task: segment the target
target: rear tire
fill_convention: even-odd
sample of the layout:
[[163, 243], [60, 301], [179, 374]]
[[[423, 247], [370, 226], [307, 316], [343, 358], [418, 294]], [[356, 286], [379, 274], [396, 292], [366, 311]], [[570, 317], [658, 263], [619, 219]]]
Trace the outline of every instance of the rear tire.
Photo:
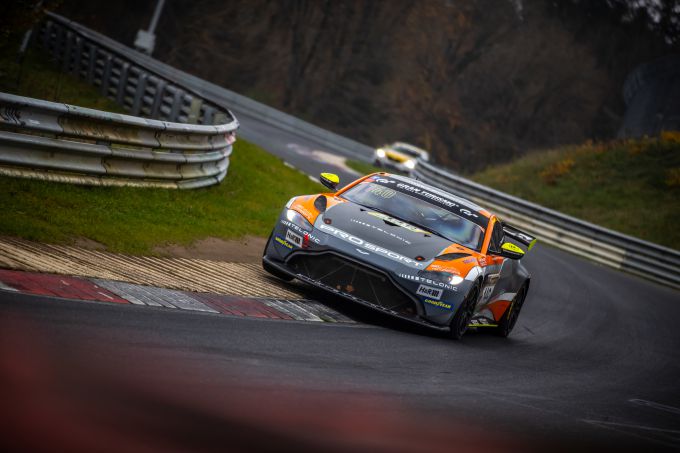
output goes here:
[[475, 310], [480, 288], [479, 284], [475, 284], [468, 293], [460, 307], [459, 307], [451, 321], [450, 328], [450, 335], [452, 339], [460, 340], [467, 330], [471, 319], [472, 319]]
[[503, 315], [498, 325], [494, 330], [494, 334], [501, 337], [507, 337], [513, 329], [516, 323], [522, 308], [527, 292], [527, 288], [524, 284], [515, 296], [509, 307]]

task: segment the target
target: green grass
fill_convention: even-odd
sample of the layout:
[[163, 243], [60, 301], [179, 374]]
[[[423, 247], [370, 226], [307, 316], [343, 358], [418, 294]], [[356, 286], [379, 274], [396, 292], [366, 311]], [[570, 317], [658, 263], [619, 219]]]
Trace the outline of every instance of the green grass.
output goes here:
[[14, 236], [43, 242], [68, 244], [80, 237], [88, 238], [104, 244], [111, 251], [134, 254], [150, 254], [155, 246], [167, 244], [189, 244], [195, 240], [207, 237], [230, 239], [246, 235], [265, 236], [269, 234], [277, 216], [287, 200], [294, 195], [322, 192], [322, 187], [297, 171], [284, 166], [282, 162], [258, 147], [244, 141], [237, 141], [228, 174], [222, 184], [203, 189], [189, 190], [178, 190], [80, 186], [6, 177], [0, 177], [0, 203], [3, 207], [3, 214], [0, 218], [0, 234]]
[[[304, 175], [283, 165], [282, 161], [256, 146], [239, 139], [235, 144], [228, 175], [222, 184], [208, 188], [184, 191], [157, 189], [90, 187], [13, 178], [0, 176], [0, 234], [51, 243], [70, 244], [78, 238], [87, 238], [104, 244], [109, 250], [133, 254], [150, 254], [155, 246], [167, 244], [189, 244], [195, 240], [207, 237], [230, 239], [247, 235], [268, 236], [279, 212], [291, 196], [322, 191], [322, 186], [311, 181]], [[0, 91], [109, 111], [124, 112], [112, 101], [100, 96], [99, 91], [73, 76], [64, 75], [39, 51], [29, 51], [22, 65], [20, 83], [16, 83], [20, 68], [13, 51], [0, 50]]]
[[570, 215], [611, 229], [680, 250], [680, 149], [680, 133], [665, 133], [659, 138], [621, 141], [560, 148], [546, 152], [531, 154], [509, 164], [488, 169], [471, 177], [475, 181]]
[[372, 173], [385, 171], [385, 169], [381, 168], [375, 166], [361, 161], [347, 159], [346, 165], [356, 171], [362, 175], [370, 174]]

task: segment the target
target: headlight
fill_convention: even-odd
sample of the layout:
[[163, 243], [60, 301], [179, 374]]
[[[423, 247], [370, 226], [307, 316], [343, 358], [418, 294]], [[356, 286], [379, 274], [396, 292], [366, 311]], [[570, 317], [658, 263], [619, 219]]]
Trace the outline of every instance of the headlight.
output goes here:
[[384, 158], [386, 155], [385, 151], [382, 149], [380, 148], [376, 150], [376, 153], [377, 157], [382, 158]]
[[433, 281], [454, 285], [454, 286], [459, 284], [465, 279], [458, 275], [452, 274], [447, 272], [437, 271], [428, 271], [425, 270], [417, 272], [419, 277], [429, 279]]
[[451, 285], [457, 285], [463, 281], [464, 279], [464, 278], [458, 275], [452, 275], [449, 281]]
[[289, 221], [299, 226], [307, 231], [312, 231], [313, 227], [309, 221], [306, 218], [296, 211], [291, 209], [287, 209], [286, 216]]
[[404, 165], [409, 169], [414, 169], [416, 165], [416, 161], [414, 160], [408, 160], [404, 162]]

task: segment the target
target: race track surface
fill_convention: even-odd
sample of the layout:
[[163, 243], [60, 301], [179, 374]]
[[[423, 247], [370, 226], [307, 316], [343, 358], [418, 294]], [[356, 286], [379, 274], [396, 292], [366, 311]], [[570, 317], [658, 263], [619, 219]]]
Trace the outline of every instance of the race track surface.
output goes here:
[[1, 292], [3, 332], [12, 332], [12, 325], [22, 325], [21, 333], [53, 339], [85, 364], [104, 356], [108, 365], [134, 361], [165, 360], [177, 365], [164, 374], [195, 386], [196, 376], [203, 376], [219, 388], [222, 382], [258, 383], [255, 387], [282, 388], [318, 395], [377, 395], [409, 413], [466, 423], [483, 433], [532, 443], [539, 442], [565, 446], [564, 442], [603, 448], [680, 448], [680, 395], [678, 391], [680, 334], [672, 321], [680, 314], [677, 292], [581, 260], [547, 247], [537, 247], [525, 262], [533, 274], [532, 287], [515, 331], [508, 340], [481, 333], [470, 333], [460, 343], [391, 320], [350, 304], [342, 312], [361, 322], [347, 325], [282, 321], [265, 321], [198, 313], [177, 313], [159, 309], [74, 302]]

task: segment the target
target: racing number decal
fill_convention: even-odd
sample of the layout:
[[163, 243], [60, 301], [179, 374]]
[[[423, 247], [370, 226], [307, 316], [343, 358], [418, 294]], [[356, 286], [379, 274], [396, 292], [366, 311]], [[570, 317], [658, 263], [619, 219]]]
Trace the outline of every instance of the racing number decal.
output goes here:
[[301, 236], [295, 233], [290, 230], [287, 230], [286, 235], [286, 241], [290, 242], [292, 244], [296, 245], [297, 247], [301, 247], [303, 241]]
[[498, 281], [500, 277], [500, 272], [496, 274], [491, 274], [486, 277], [485, 284], [483, 288], [482, 293], [481, 303], [485, 303], [489, 300]]

